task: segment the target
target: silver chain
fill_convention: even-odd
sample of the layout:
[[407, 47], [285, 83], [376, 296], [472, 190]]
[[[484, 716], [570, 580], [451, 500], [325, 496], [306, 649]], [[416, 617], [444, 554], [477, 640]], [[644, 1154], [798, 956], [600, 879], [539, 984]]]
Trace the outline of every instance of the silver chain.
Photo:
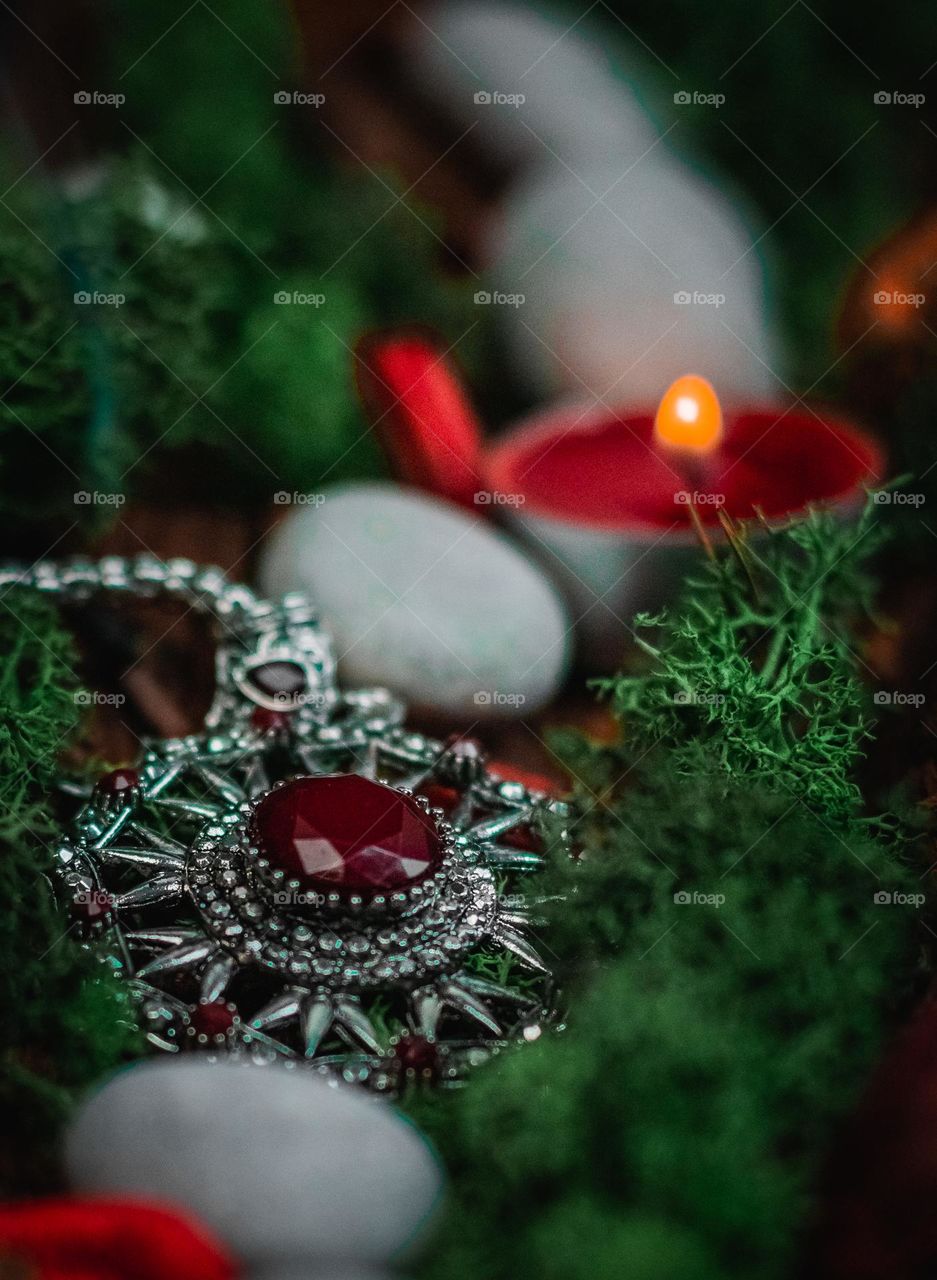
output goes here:
[[244, 584], [232, 582], [221, 569], [178, 557], [164, 561], [146, 553], [131, 557], [109, 556], [98, 559], [75, 557], [59, 561], [41, 560], [30, 567], [10, 565], [0, 567], [0, 589], [20, 586], [58, 597], [70, 603], [84, 603], [103, 593], [134, 599], [151, 599], [163, 596], [178, 600], [190, 610], [213, 620], [216, 643], [216, 694], [206, 719], [206, 727], [214, 728], [255, 705], [276, 709], [285, 700], [275, 691], [263, 688], [250, 677], [261, 669], [290, 664], [301, 669], [304, 689], [289, 696], [326, 713], [336, 703], [335, 666], [330, 641], [319, 625], [318, 614], [304, 595], [292, 592], [276, 602], [266, 600]]

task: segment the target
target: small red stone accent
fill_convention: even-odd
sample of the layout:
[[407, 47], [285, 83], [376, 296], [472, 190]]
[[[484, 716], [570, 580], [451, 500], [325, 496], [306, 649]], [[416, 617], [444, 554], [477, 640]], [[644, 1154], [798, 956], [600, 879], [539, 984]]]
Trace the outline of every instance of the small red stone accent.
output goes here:
[[89, 889], [78, 892], [72, 901], [70, 909], [73, 917], [85, 926], [89, 926], [106, 921], [113, 912], [113, 898], [104, 891], [96, 889]]
[[291, 723], [291, 716], [289, 712], [258, 706], [253, 709], [251, 716], [251, 725], [257, 732], [264, 733], [283, 732], [289, 728]]
[[234, 1024], [235, 1014], [230, 1005], [222, 1000], [198, 1004], [190, 1018], [190, 1024], [198, 1034], [205, 1034], [209, 1039], [227, 1033]]
[[139, 786], [140, 776], [136, 769], [128, 767], [120, 767], [104, 774], [96, 781], [96, 789], [103, 796], [111, 797], [116, 796], [121, 796]]
[[505, 833], [501, 838], [504, 845], [523, 851], [541, 854], [545, 851], [542, 837], [529, 825], [519, 825]]
[[399, 1069], [402, 1073], [435, 1078], [439, 1069], [439, 1056], [436, 1044], [427, 1038], [416, 1035], [405, 1035], [397, 1043], [394, 1050], [394, 1057]]
[[257, 806], [252, 827], [257, 843], [268, 861], [305, 889], [371, 898], [419, 883], [437, 868], [443, 853], [433, 820], [410, 798], [383, 784], [355, 775], [327, 775], [299, 778], [269, 793]]

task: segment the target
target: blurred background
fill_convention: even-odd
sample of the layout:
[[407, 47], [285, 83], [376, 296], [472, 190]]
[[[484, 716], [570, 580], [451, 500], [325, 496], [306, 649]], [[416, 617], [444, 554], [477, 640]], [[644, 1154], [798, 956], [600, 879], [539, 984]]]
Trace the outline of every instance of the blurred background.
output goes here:
[[[361, 0], [334, 5], [170, 0], [160, 6], [38, 2], [1, 7], [4, 125], [0, 206], [0, 493], [6, 554], [30, 557], [85, 548], [191, 555], [252, 578], [274, 527], [304, 496], [394, 473], [412, 479], [412, 430], [376, 432], [358, 394], [362, 340], [407, 325], [429, 332], [471, 401], [489, 445], [527, 416], [564, 405], [653, 406], [671, 380], [692, 368], [713, 380], [725, 402], [830, 400], [886, 442], [892, 472], [923, 474], [933, 407], [934, 319], [928, 287], [937, 256], [937, 96], [929, 93], [937, 54], [927, 12], [840, 3], [724, 3], [715, 11], [687, 0], [582, 5]], [[147, 713], [166, 732], [180, 716], [150, 699]], [[568, 654], [543, 679], [551, 694], [570, 662]]]

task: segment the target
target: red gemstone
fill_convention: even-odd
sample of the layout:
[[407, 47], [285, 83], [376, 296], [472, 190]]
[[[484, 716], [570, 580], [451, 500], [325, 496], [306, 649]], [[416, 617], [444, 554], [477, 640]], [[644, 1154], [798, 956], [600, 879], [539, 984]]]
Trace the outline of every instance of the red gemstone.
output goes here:
[[261, 733], [283, 732], [291, 725], [290, 713], [259, 706], [254, 708], [251, 714], [251, 724], [254, 729]]
[[113, 907], [113, 900], [111, 896], [102, 890], [94, 889], [85, 889], [78, 892], [72, 900], [71, 907], [71, 915], [82, 924], [88, 926], [106, 921], [112, 913]]
[[441, 862], [442, 850], [433, 821], [414, 800], [380, 783], [355, 775], [330, 775], [297, 779], [268, 794], [256, 807], [253, 826], [257, 843], [271, 864], [306, 889], [370, 898], [417, 884], [431, 874]]
[[140, 781], [140, 776], [137, 770], [129, 767], [120, 767], [104, 774], [97, 780], [96, 787], [100, 793], [106, 796], [119, 796], [132, 790], [138, 786]]
[[502, 836], [503, 843], [508, 846], [520, 850], [540, 854], [544, 853], [544, 843], [539, 834], [529, 825], [521, 825], [511, 829]]
[[227, 1033], [234, 1024], [235, 1015], [231, 1007], [225, 1001], [215, 1001], [198, 1004], [190, 1018], [191, 1025], [197, 1033], [212, 1038]]
[[436, 1076], [439, 1065], [439, 1055], [435, 1043], [421, 1036], [413, 1035], [405, 1035], [397, 1043], [394, 1050], [394, 1057], [400, 1071], [406, 1074]]

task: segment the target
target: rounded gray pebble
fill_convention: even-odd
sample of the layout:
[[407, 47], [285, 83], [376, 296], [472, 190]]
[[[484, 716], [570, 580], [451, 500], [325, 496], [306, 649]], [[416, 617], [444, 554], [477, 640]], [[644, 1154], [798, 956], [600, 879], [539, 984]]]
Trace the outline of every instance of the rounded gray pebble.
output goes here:
[[347, 685], [385, 685], [416, 707], [469, 718], [529, 716], [553, 697], [565, 672], [569, 651], [569, 620], [555, 587], [525, 553], [487, 522], [437, 498], [393, 484], [375, 482], [338, 486], [319, 495], [321, 502], [293, 509], [267, 541], [260, 570], [261, 585], [272, 597], [298, 590], [309, 594], [334, 638], [340, 676]]
[[439, 1200], [443, 1180], [437, 1159], [425, 1139], [387, 1103], [358, 1090], [280, 1067], [165, 1060], [142, 1063], [117, 1075], [84, 1104], [66, 1135], [66, 1165], [73, 1188], [82, 1193], [153, 1197], [174, 1202], [201, 1219], [246, 1265], [267, 1268], [271, 1279], [278, 1262], [290, 1263], [298, 1280], [304, 1265], [323, 1280], [361, 1280], [416, 1242]]

